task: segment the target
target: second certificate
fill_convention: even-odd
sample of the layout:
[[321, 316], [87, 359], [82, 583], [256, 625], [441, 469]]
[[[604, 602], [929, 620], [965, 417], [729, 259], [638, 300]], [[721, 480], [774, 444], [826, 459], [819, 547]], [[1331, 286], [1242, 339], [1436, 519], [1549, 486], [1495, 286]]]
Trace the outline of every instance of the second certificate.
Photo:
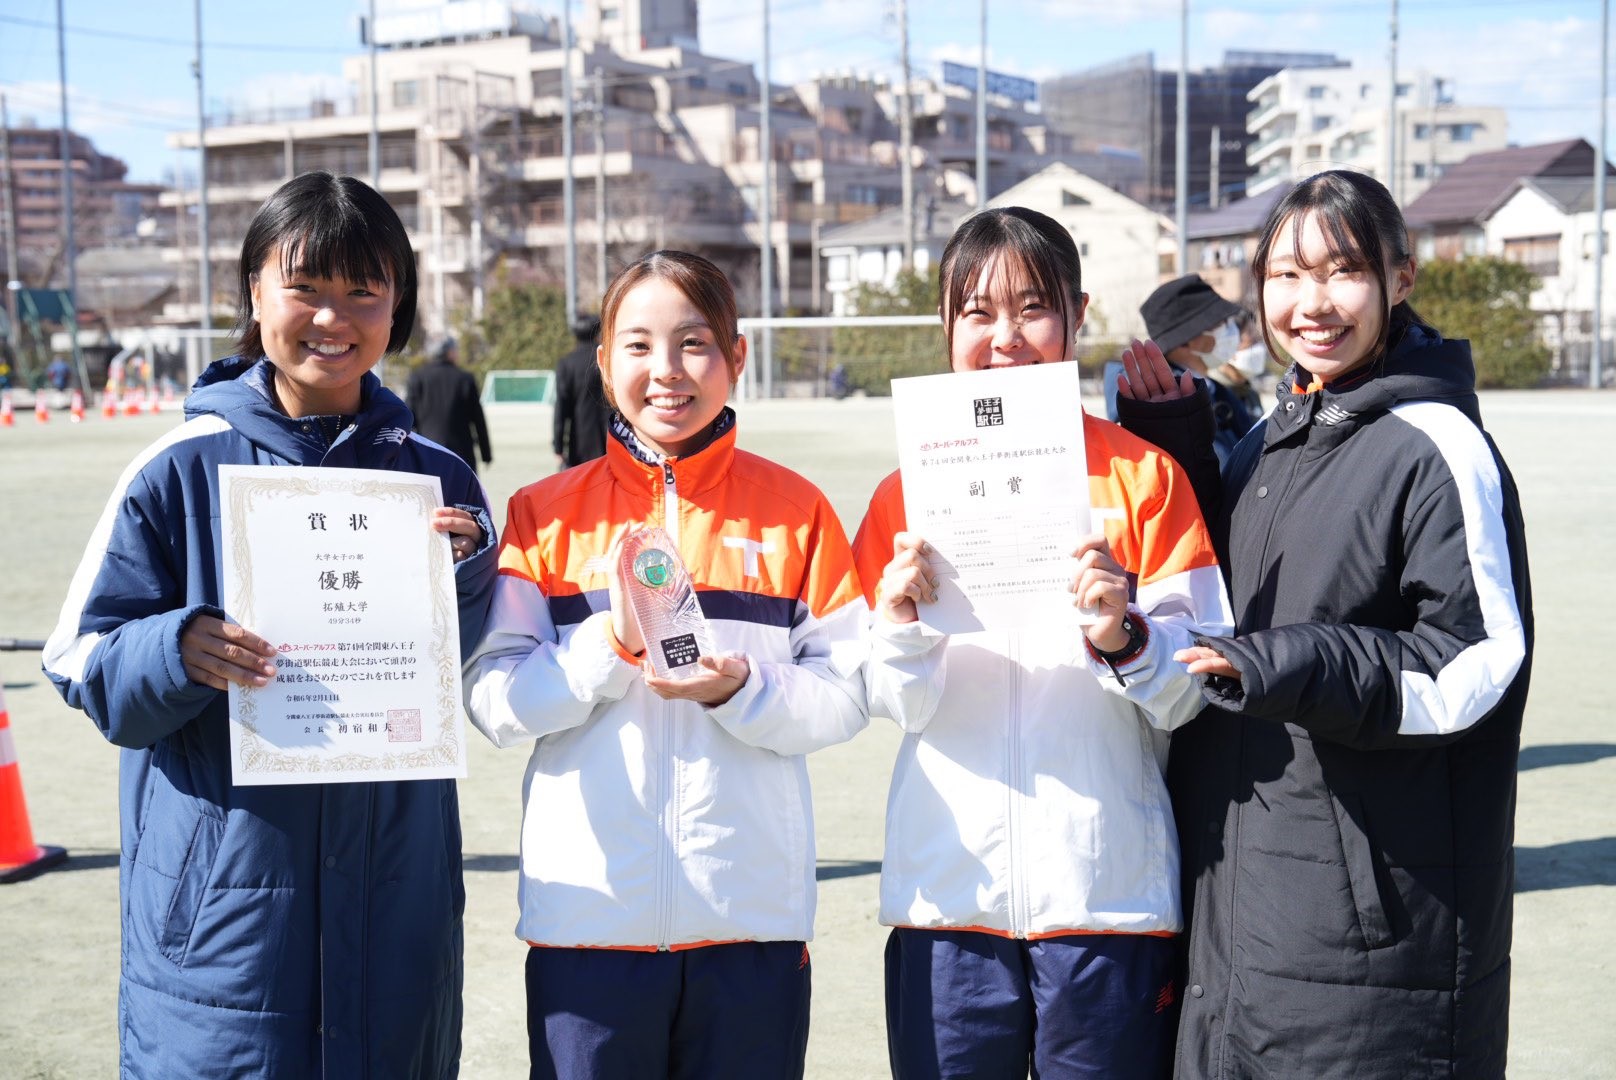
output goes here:
[[1071, 554], [1089, 528], [1090, 508], [1077, 364], [1057, 363], [893, 380], [892, 387], [907, 529], [925, 538], [936, 552], [931, 559], [940, 576], [938, 602], [920, 605], [920, 619], [935, 631], [952, 634], [975, 631], [1075, 627], [1089, 621], [1074, 605], [1069, 587], [1077, 565]]

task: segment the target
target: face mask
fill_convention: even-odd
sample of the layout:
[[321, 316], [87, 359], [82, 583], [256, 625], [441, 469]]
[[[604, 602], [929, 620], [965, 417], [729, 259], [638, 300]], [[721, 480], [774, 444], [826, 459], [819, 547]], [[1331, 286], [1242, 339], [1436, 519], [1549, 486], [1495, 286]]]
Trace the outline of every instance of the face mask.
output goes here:
[[1266, 372], [1269, 359], [1267, 348], [1261, 343], [1236, 351], [1230, 362], [1234, 368], [1244, 374], [1248, 380], [1260, 376]]
[[1214, 339], [1213, 349], [1202, 355], [1208, 370], [1214, 370], [1233, 359], [1239, 349], [1239, 329], [1234, 320], [1230, 318], [1210, 333]]

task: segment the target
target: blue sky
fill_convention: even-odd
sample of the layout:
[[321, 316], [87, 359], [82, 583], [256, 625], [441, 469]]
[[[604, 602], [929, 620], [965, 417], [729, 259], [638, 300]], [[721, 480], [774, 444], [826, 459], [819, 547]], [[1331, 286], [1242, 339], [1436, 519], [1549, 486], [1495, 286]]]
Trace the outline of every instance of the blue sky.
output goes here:
[[[1509, 108], [1511, 141], [1522, 144], [1578, 135], [1597, 140], [1600, 3], [1503, 0], [1400, 0], [1399, 67], [1421, 67], [1453, 79], [1459, 102]], [[195, 85], [192, 79], [193, 4], [188, 0], [64, 0], [70, 124], [131, 165], [131, 179], [154, 180], [190, 162], [166, 145], [166, 132], [195, 127]], [[358, 48], [358, 16], [366, 4], [352, 0], [293, 5], [203, 0], [204, 70], [209, 107], [302, 103], [318, 93], [347, 96], [340, 62]], [[988, 30], [990, 67], [1035, 79], [1094, 66], [1140, 52], [1154, 52], [1161, 67], [1176, 67], [1179, 50], [1179, 0], [992, 0]], [[1190, 0], [1190, 67], [1214, 64], [1229, 47], [1333, 52], [1366, 69], [1384, 69], [1390, 0]], [[899, 53], [893, 0], [771, 0], [775, 82], [787, 82], [825, 69], [889, 75], [897, 70]], [[0, 84], [13, 124], [30, 117], [44, 127], [57, 124], [56, 0], [0, 0]], [[936, 75], [944, 58], [976, 63], [979, 9], [976, 0], [910, 0], [911, 62], [918, 71]], [[702, 46], [710, 54], [756, 61], [760, 56], [761, 0], [700, 0]], [[548, 14], [560, 11], [557, 0], [526, 5]]]

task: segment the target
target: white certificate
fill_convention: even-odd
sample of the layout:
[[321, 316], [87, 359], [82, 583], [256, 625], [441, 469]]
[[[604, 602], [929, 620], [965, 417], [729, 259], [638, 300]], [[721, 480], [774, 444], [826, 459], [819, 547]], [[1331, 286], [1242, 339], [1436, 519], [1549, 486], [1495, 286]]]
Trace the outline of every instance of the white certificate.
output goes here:
[[442, 504], [441, 485], [435, 476], [369, 470], [222, 465], [221, 478], [224, 606], [229, 618], [276, 645], [276, 675], [262, 688], [229, 685], [233, 777], [235, 784], [254, 785], [465, 777], [467, 760], [462, 721], [457, 597], [449, 538], [429, 527], [430, 512]]
[[932, 567], [939, 572], [938, 601], [918, 605], [921, 622], [936, 631], [953, 634], [990, 629], [1052, 630], [1092, 623], [1093, 615], [1076, 609], [1069, 588], [1077, 569], [1072, 553], [1090, 526], [1090, 504], [1077, 364], [1065, 362], [892, 380], [892, 388], [907, 527], [933, 545]]

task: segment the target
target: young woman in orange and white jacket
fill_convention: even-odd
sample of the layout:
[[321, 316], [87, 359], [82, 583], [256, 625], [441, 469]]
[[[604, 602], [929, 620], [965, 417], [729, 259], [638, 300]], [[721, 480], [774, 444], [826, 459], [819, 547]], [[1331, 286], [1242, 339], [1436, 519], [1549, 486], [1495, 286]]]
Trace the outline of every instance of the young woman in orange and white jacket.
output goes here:
[[[801, 1075], [807, 1035], [808, 963], [816, 890], [811, 800], [804, 753], [846, 740], [866, 725], [858, 631], [867, 613], [843, 529], [823, 494], [797, 474], [735, 447], [735, 414], [724, 403], [747, 355], [730, 286], [717, 267], [697, 256], [667, 250], [646, 256], [621, 273], [604, 298], [599, 362], [615, 414], [606, 456], [523, 488], [510, 500], [494, 600], [483, 640], [467, 666], [466, 695], [472, 722], [499, 746], [534, 743], [524, 787], [518, 936], [533, 944], [527, 963], [530, 1044], [535, 1076]], [[662, 679], [642, 670], [644, 641], [624, 602], [617, 556], [625, 526], [658, 524], [671, 535], [690, 574], [719, 652], [688, 680]]]
[[[894, 1074], [902, 1080], [932, 1077], [1146, 1078], [1168, 1075], [1176, 1011], [1175, 936], [1182, 931], [1177, 836], [1163, 776], [1169, 731], [1200, 712], [1199, 686], [1171, 656], [1201, 633], [1222, 633], [1232, 623], [1212, 546], [1188, 481], [1168, 456], [1106, 420], [1083, 416], [1094, 536], [1075, 537], [1074, 601], [1100, 613], [1084, 633], [981, 632], [947, 637], [924, 627], [917, 607], [934, 599], [937, 579], [924, 538], [907, 531], [900, 473], [878, 486], [853, 548], [875, 611], [866, 677], [872, 713], [893, 718], [905, 733], [891, 780], [881, 881], [880, 922], [894, 927], [887, 948], [888, 1039]], [[1078, 253], [1069, 231], [1043, 214], [1012, 206], [968, 218], [947, 245], [940, 266], [940, 308], [954, 371], [1070, 360], [1085, 308]]]

